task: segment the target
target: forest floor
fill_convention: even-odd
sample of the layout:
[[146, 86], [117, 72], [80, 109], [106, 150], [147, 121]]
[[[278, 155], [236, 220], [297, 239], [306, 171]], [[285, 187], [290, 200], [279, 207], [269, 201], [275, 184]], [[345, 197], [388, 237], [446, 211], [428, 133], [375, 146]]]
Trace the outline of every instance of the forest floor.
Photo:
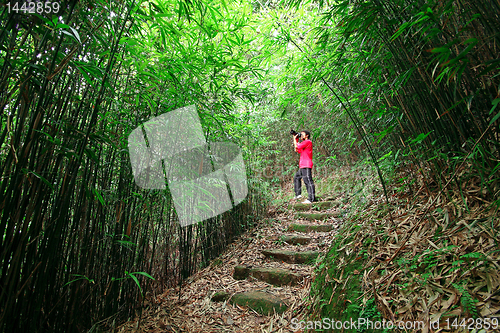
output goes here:
[[[421, 329], [397, 329], [396, 332], [500, 332], [500, 220], [498, 212], [498, 198], [490, 198], [485, 195], [485, 190], [479, 177], [471, 177], [467, 183], [441, 188], [438, 184], [426, 181], [419, 177], [416, 183], [410, 186], [403, 184], [388, 187], [389, 206], [380, 190], [374, 190], [360, 200], [350, 199], [352, 208], [322, 265], [316, 271], [316, 278], [312, 285], [311, 296], [313, 308], [310, 312], [309, 321], [332, 317], [341, 322], [355, 318], [367, 318], [373, 321], [388, 321], [409, 326], [422, 324]], [[497, 182], [495, 192], [500, 194]], [[465, 167], [457, 172], [467, 172]]]
[[[273, 260], [264, 256], [260, 251], [274, 249], [297, 251], [317, 251], [325, 254], [330, 247], [332, 239], [341, 225], [341, 219], [332, 217], [325, 221], [308, 221], [297, 219], [290, 205], [283, 205], [279, 212], [272, 208], [271, 217], [265, 219], [234, 241], [220, 257], [212, 261], [211, 265], [189, 278], [180, 291], [178, 287], [169, 289], [149, 302], [141, 317], [126, 323], [115, 330], [120, 333], [129, 332], [293, 332], [290, 324], [292, 317], [301, 320], [310, 307], [309, 294], [311, 282], [314, 278], [314, 265], [290, 263]], [[282, 314], [262, 315], [251, 309], [227, 301], [217, 302], [212, 301], [212, 295], [220, 291], [228, 292], [232, 297], [235, 293], [250, 291], [262, 291], [280, 297], [289, 308]], [[251, 277], [243, 280], [237, 280], [232, 277], [236, 265], [244, 265], [253, 267], [282, 268], [302, 276], [302, 280], [296, 285], [275, 286]], [[330, 224], [334, 228], [328, 232], [309, 232], [306, 236], [312, 239], [308, 245], [290, 245], [282, 240], [284, 236], [295, 234], [287, 230], [291, 223], [302, 223], [310, 225]]]
[[[117, 332], [293, 332], [291, 320], [316, 320], [327, 317], [342, 320], [367, 316], [374, 320], [386, 319], [396, 322], [422, 321], [428, 324], [423, 330], [399, 330], [405, 332], [481, 332], [498, 331], [500, 314], [500, 220], [497, 207], [483, 197], [480, 179], [472, 179], [460, 189], [439, 190], [435, 184], [418, 183], [413, 186], [394, 186], [389, 189], [390, 205], [380, 191], [362, 181], [357, 173], [339, 171], [331, 187], [324, 187], [322, 193], [345, 193], [337, 210], [343, 212], [343, 219], [330, 217], [327, 221], [307, 221], [299, 219], [288, 202], [272, 207], [271, 215], [233, 242], [221, 256], [189, 279], [182, 289], [172, 288], [148, 302], [142, 316], [119, 327]], [[291, 223], [316, 224], [331, 224], [335, 227], [332, 231], [306, 234], [315, 240], [308, 245], [300, 245], [300, 251], [312, 250], [322, 252], [315, 265], [291, 264], [266, 258], [260, 251], [272, 249], [298, 250], [298, 246], [285, 243], [281, 237], [292, 234], [287, 230]], [[279, 297], [289, 306], [283, 314], [262, 315], [248, 308], [226, 302], [213, 302], [212, 297], [216, 292], [227, 291], [231, 297], [238, 293], [252, 290], [261, 290]], [[234, 267], [241, 264], [255, 267], [286, 268], [305, 277], [297, 286], [277, 286], [251, 278], [236, 281], [233, 277]], [[429, 329], [429, 323], [439, 323], [439, 328]]]

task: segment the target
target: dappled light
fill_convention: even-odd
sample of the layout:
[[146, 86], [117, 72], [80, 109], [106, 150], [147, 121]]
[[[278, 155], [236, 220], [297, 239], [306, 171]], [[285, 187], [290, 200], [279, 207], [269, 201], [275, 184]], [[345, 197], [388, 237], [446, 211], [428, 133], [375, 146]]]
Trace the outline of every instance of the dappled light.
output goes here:
[[494, 331], [500, 324], [499, 210], [500, 204], [500, 5], [499, 1], [425, 0], [260, 1], [256, 0], [110, 0], [51, 1], [7, 0], [0, 9], [0, 332], [259, 332], [334, 331], [339, 323], [345, 332], [378, 331], [378, 323], [392, 323], [401, 331], [423, 332]]

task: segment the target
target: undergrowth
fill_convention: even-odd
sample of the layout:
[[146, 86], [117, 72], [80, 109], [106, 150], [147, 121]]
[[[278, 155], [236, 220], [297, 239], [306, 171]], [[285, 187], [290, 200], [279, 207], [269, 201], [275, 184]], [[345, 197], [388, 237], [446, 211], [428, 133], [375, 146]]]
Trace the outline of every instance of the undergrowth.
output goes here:
[[[427, 193], [423, 182], [410, 193], [398, 190], [399, 183], [393, 182], [389, 208], [377, 187], [376, 179], [371, 179], [371, 187], [363, 188], [357, 193], [361, 187], [359, 180], [356, 185], [338, 176], [322, 183], [331, 191], [339, 190], [347, 192], [353, 203], [341, 229], [334, 239], [329, 252], [316, 269], [316, 275], [311, 287], [310, 297], [313, 303], [309, 313], [310, 321], [320, 321], [327, 317], [332, 321], [353, 321], [357, 324], [359, 318], [372, 321], [412, 322], [423, 325], [454, 323], [466, 320], [493, 320], [500, 311], [500, 297], [496, 296], [499, 292], [500, 280], [498, 257], [500, 220], [496, 206], [486, 204], [474, 197], [464, 197], [467, 192], [451, 188], [445, 195], [436, 188]], [[370, 332], [369, 328], [358, 326], [354, 329], [343, 329], [344, 332]], [[308, 331], [329, 332], [333, 329], [316, 329]], [[455, 331], [462, 328], [454, 327]], [[408, 331], [422, 331], [417, 329]]]

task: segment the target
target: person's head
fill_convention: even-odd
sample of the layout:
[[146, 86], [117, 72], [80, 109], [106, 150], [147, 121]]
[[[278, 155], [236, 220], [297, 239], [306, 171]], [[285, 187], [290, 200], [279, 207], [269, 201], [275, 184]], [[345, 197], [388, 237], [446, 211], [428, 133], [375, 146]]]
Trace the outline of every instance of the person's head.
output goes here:
[[301, 131], [301, 139], [303, 140], [310, 139], [310, 132], [305, 130], [303, 131]]

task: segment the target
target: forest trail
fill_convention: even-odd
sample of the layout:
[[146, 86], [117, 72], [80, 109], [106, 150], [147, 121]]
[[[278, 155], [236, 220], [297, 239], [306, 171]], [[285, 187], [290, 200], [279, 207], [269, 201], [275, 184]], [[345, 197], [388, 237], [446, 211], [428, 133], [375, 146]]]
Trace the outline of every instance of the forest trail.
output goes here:
[[341, 215], [346, 206], [342, 197], [327, 197], [312, 204], [292, 202], [270, 213], [271, 217], [266, 219], [234, 241], [220, 257], [212, 261], [210, 265], [189, 278], [183, 286], [180, 292], [178, 287], [168, 289], [162, 294], [147, 300], [141, 317], [128, 322], [118, 328], [116, 332], [289, 332], [293, 332], [291, 321], [294, 317], [300, 321], [304, 316], [310, 302], [308, 298], [311, 282], [313, 278], [316, 258], [326, 253], [330, 247], [332, 239], [342, 223]]

